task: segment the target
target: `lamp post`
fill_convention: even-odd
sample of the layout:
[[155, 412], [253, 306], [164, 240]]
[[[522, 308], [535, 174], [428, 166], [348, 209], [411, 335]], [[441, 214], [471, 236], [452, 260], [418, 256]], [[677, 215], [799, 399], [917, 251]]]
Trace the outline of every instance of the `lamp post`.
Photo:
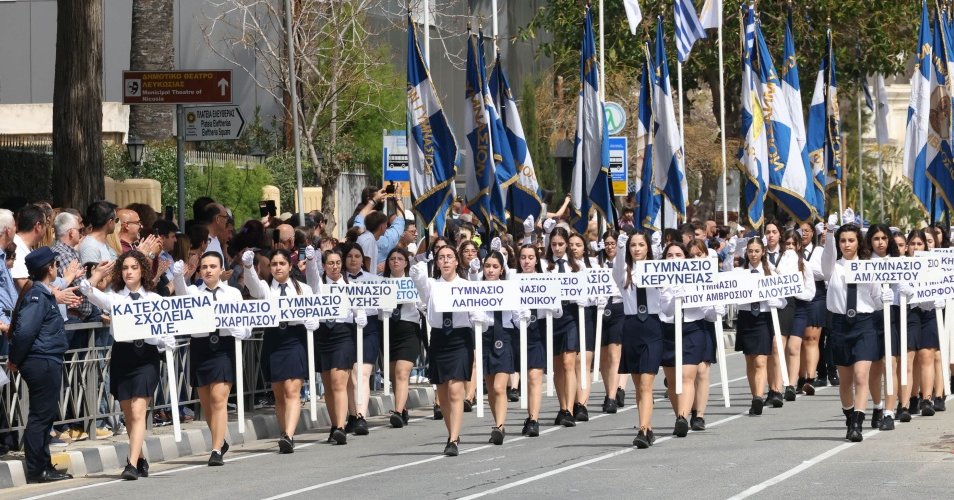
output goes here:
[[132, 167], [132, 178], [139, 178], [139, 168], [143, 160], [145, 148], [145, 143], [137, 137], [130, 136], [127, 141], [127, 150]]
[[257, 164], [260, 166], [264, 166], [264, 162], [267, 155], [265, 152], [259, 149], [255, 149], [248, 155], [256, 159]]

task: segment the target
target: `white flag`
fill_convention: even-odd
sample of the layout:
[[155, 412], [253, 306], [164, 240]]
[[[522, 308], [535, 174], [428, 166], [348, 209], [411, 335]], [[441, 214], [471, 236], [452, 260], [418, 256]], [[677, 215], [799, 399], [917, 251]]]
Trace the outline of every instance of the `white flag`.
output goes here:
[[721, 25], [722, 17], [722, 0], [706, 0], [706, 1], [700, 12], [699, 19], [704, 29], [713, 28], [717, 28]]
[[874, 86], [876, 113], [875, 119], [877, 143], [881, 145], [887, 144], [889, 140], [888, 133], [888, 117], [890, 110], [883, 74], [877, 73], [874, 78], [875, 82]]
[[630, 28], [633, 35], [637, 34], [638, 27], [642, 19], [641, 9], [637, 0], [623, 0], [623, 2]]

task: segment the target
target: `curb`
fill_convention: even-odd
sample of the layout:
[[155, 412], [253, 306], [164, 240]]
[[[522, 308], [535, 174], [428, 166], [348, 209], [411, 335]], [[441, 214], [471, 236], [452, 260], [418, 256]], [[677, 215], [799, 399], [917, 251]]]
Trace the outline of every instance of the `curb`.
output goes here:
[[[109, 445], [52, 453], [52, 460], [55, 465], [76, 477], [86, 476], [90, 474], [115, 471], [118, 475], [125, 463], [125, 458], [128, 453], [128, 443], [116, 443]], [[182, 430], [182, 440], [177, 443], [172, 435], [147, 435], [144, 441], [143, 452], [150, 463], [158, 463], [192, 455], [208, 453], [211, 446], [211, 435], [207, 428]], [[256, 415], [246, 419], [245, 434], [238, 433], [238, 421], [228, 422], [227, 440], [232, 444], [245, 444], [256, 440], [275, 439], [281, 435], [275, 413], [264, 415]], [[25, 470], [21, 460], [1, 460], [0, 465], [0, 489], [27, 485]], [[310, 404], [302, 408], [296, 434], [331, 426], [325, 405], [319, 402], [317, 421], [311, 421]], [[408, 408], [429, 407], [433, 405], [434, 391], [430, 386], [409, 387]], [[379, 393], [371, 395], [368, 409], [369, 417], [386, 415], [393, 406], [392, 395]]]

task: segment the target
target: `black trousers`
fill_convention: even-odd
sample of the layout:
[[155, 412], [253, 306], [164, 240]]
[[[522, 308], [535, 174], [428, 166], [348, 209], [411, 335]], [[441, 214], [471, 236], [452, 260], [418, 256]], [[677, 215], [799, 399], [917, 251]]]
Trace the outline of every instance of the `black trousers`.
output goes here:
[[56, 418], [62, 382], [63, 363], [48, 359], [28, 357], [18, 368], [29, 390], [29, 413], [24, 434], [24, 444], [26, 471], [28, 477], [38, 476], [46, 469], [52, 467], [50, 451], [51, 427]]

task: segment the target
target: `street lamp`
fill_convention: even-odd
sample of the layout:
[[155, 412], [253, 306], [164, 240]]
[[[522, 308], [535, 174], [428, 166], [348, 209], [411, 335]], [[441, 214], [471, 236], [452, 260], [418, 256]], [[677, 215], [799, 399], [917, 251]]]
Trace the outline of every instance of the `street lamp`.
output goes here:
[[265, 152], [259, 149], [255, 149], [248, 155], [256, 159], [258, 165], [263, 165], [264, 161], [267, 156]]
[[143, 159], [145, 148], [145, 143], [137, 137], [130, 136], [127, 141], [127, 150], [132, 166], [132, 178], [138, 178], [139, 174], [139, 167], [141, 164]]

